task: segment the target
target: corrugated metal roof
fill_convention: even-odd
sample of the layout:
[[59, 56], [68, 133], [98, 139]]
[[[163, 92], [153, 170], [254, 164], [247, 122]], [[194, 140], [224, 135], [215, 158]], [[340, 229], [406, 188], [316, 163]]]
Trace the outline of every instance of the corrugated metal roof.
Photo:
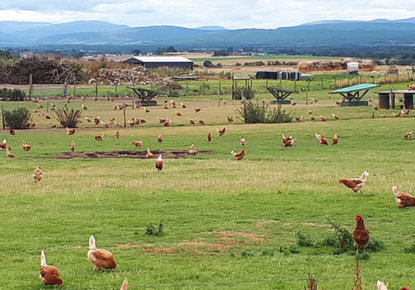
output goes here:
[[[184, 57], [178, 56], [134, 56], [136, 57], [131, 57], [133, 58], [146, 63], [155, 62], [155, 63], [164, 62], [175, 62], [173, 63], [180, 62], [188, 62], [193, 63], [193, 61]], [[132, 58], [127, 59], [128, 60]]]
[[380, 91], [379, 93], [383, 94], [387, 94], [393, 92], [391, 93], [398, 94], [415, 94], [415, 91], [413, 90], [393, 90], [391, 91]]
[[331, 93], [347, 93], [357, 91], [370, 89], [375, 87], [379, 87], [381, 85], [375, 84], [357, 84], [359, 85], [355, 85], [337, 90], [330, 92]]

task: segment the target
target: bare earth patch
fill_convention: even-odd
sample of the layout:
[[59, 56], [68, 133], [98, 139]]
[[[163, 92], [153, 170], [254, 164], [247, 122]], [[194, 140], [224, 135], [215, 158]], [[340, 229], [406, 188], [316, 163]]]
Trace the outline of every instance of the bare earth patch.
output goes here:
[[251, 243], [253, 242], [258, 243], [262, 243], [267, 241], [267, 240], [264, 235], [259, 235], [250, 233], [231, 231], [219, 231], [221, 232], [217, 232], [222, 235], [222, 236], [218, 238], [220, 240], [224, 242], [228, 242], [233, 240], [238, 237], [240, 237], [244, 238], [243, 242], [240, 243]]
[[[105, 152], [101, 151], [91, 152], [66, 152], [61, 154], [57, 156], [58, 159], [62, 159], [85, 158], [83, 159], [92, 158], [123, 158], [144, 159], [148, 159], [146, 156], [147, 151], [143, 150], [119, 150], [117, 151], [109, 151]], [[193, 156], [186, 150], [152, 150], [151, 152], [156, 156], [162, 154], [163, 158], [175, 158], [173, 159], [185, 158], [189, 156]], [[201, 155], [212, 154], [212, 151], [198, 151], [198, 154]]]
[[126, 243], [128, 244], [117, 244], [116, 246], [119, 248], [135, 248], [141, 246], [136, 244]]
[[273, 220], [266, 220], [264, 221], [257, 221], [252, 223], [257, 227], [262, 227], [264, 225], [269, 224], [277, 222]]
[[191, 241], [183, 241], [179, 243], [175, 247], [171, 248], [148, 248], [144, 250], [145, 253], [154, 254], [173, 254], [176, 249], [184, 249], [194, 254], [200, 255], [209, 253], [209, 251], [222, 252], [227, 250], [235, 246], [239, 246], [248, 243], [263, 243], [267, 241], [266, 237], [264, 235], [260, 235], [249, 233], [244, 232], [228, 231], [221, 231], [217, 232], [213, 232], [210, 234], [217, 234], [216, 238], [217, 242], [216, 243], [200, 241], [201, 240]]
[[161, 248], [148, 248], [144, 249], [144, 253], [155, 254], [161, 254], [172, 255], [174, 253], [174, 249], [172, 248], [163, 248], [159, 247]]

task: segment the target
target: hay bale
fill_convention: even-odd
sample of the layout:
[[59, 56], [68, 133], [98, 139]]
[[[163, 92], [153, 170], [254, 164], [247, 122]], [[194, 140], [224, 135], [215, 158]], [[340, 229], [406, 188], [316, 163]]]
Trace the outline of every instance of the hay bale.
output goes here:
[[329, 61], [323, 61], [325, 62], [320, 62], [318, 66], [318, 70], [321, 71], [329, 71], [333, 69], [333, 62]]
[[393, 66], [389, 66], [387, 70], [387, 75], [398, 75], [399, 73], [399, 68], [395, 65], [391, 65]]
[[340, 61], [337, 61], [333, 62], [333, 70], [342, 70], [343, 68], [343, 66], [341, 62]]
[[376, 66], [376, 62], [373, 60], [362, 60], [360, 64], [360, 68], [364, 71], [371, 71], [375, 70]]
[[313, 71], [317, 70], [316, 69], [316, 62], [312, 61], [300, 61], [298, 64], [298, 70], [302, 73]]

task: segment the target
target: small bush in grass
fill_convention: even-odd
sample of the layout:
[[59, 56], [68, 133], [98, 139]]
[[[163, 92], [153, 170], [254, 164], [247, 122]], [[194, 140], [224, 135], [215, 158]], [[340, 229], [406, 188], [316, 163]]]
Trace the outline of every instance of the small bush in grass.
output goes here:
[[4, 111], [4, 117], [6, 126], [10, 129], [25, 129], [29, 128], [30, 124], [29, 123], [30, 117], [31, 115], [28, 109], [24, 108], [17, 108], [17, 109], [10, 111]]
[[413, 245], [407, 248], [404, 248], [404, 252], [410, 254], [415, 254], [415, 242]]
[[290, 113], [286, 113], [286, 111], [281, 109], [281, 105], [278, 105], [277, 108], [271, 108], [268, 104], [264, 103], [260, 103], [257, 101], [256, 103], [250, 102], [246, 102], [245, 106], [235, 111], [239, 114], [239, 118], [246, 123], [287, 123], [292, 121], [292, 116], [291, 118]]
[[338, 225], [328, 217], [327, 218], [328, 222], [331, 224], [335, 231], [336, 235], [338, 239], [340, 248], [338, 250], [339, 253], [343, 253], [348, 251], [350, 250], [354, 250], [354, 239], [352, 234], [346, 229]]
[[245, 88], [241, 89], [236, 89], [234, 92], [234, 99], [239, 100], [243, 100], [241, 99], [245, 98], [245, 100], [250, 100], [254, 98], [255, 96], [255, 92], [250, 88]]
[[299, 231], [296, 235], [297, 239], [297, 243], [299, 246], [308, 247], [314, 247], [314, 242], [310, 239], [300, 232]]
[[157, 230], [153, 224], [148, 224], [146, 228], [146, 233], [147, 235], [156, 236], [162, 236], [164, 235], [164, 231], [163, 224], [161, 221], [159, 225]]
[[56, 118], [63, 127], [74, 128], [76, 128], [80, 120], [81, 116], [81, 110], [76, 110], [72, 109], [70, 110], [66, 108], [55, 110]]

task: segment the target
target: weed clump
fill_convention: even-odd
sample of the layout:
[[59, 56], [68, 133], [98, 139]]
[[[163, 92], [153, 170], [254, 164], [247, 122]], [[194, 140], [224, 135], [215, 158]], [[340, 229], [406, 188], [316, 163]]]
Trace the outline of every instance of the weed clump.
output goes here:
[[146, 228], [146, 235], [155, 236], [159, 236], [159, 237], [164, 235], [164, 231], [163, 224], [164, 223], [160, 222], [157, 229], [156, 228], [153, 224], [148, 224]]
[[315, 245], [313, 241], [300, 232], [299, 231], [296, 235], [297, 239], [297, 243], [299, 246], [308, 247], [314, 247]]
[[269, 104], [263, 103], [259, 103], [258, 101], [255, 103], [247, 101], [243, 107], [236, 110], [239, 115], [239, 118], [246, 123], [287, 123], [291, 122], [293, 117], [288, 113], [284, 110], [283, 111], [280, 104], [275, 108], [271, 108]]
[[410, 254], [415, 254], [415, 242], [412, 246], [405, 248], [404, 247], [404, 252]]
[[66, 108], [55, 110], [56, 118], [63, 127], [73, 128], [77, 127], [81, 117], [81, 110], [76, 110], [72, 109], [70, 110]]
[[315, 290], [319, 289], [317, 287], [317, 282], [315, 278], [314, 278], [312, 274], [309, 273], [308, 276], [308, 281], [307, 279], [308, 284], [305, 288], [305, 290]]
[[[335, 231], [334, 233], [326, 237], [320, 242], [314, 241], [299, 231], [296, 235], [297, 241], [297, 245], [303, 247], [314, 248], [329, 247], [333, 248], [333, 255], [339, 255], [345, 253], [352, 255], [356, 254], [356, 258], [364, 260], [370, 257], [370, 253], [374, 252], [378, 252], [384, 249], [384, 245], [383, 242], [371, 237], [367, 248], [364, 252], [356, 253], [356, 249], [354, 246], [354, 241], [353, 234], [327, 217], [328, 222], [329, 222]], [[409, 249], [415, 253], [415, 244]]]

